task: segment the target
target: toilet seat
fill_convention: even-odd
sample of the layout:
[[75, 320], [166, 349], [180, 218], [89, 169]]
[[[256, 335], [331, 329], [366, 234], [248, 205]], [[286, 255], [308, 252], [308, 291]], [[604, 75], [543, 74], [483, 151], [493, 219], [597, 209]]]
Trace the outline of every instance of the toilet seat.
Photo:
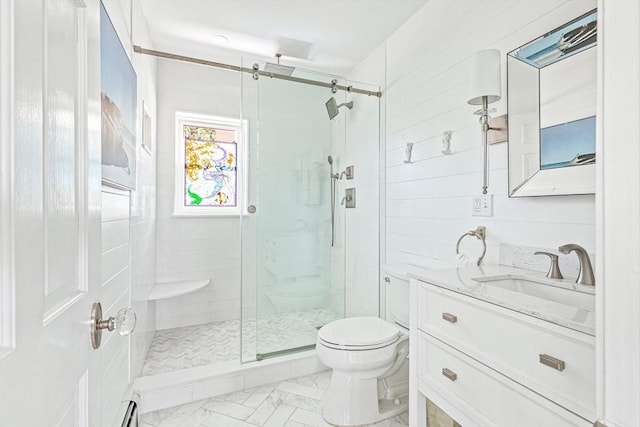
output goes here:
[[324, 346], [335, 349], [349, 351], [369, 350], [381, 348], [394, 344], [402, 335], [401, 331], [396, 327], [389, 323], [376, 317], [355, 317], [351, 318], [341, 319], [330, 323], [321, 328], [318, 333], [318, 339]]

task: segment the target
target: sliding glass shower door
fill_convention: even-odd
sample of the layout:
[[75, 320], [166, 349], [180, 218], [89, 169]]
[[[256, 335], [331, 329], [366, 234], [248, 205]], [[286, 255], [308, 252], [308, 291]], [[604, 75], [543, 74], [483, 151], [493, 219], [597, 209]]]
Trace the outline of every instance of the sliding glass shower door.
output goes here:
[[[325, 104], [334, 96], [338, 105], [344, 101], [344, 91], [333, 94], [329, 88], [262, 76], [256, 81], [249, 75], [243, 79], [243, 114], [249, 122], [249, 165], [247, 211], [242, 223], [242, 274], [243, 296], [242, 334], [243, 362], [314, 346], [316, 339], [317, 329], [330, 321], [344, 317], [345, 264], [344, 247], [344, 206], [339, 205], [345, 189], [338, 177], [344, 167], [345, 131], [344, 108], [340, 109], [338, 116], [331, 121]], [[334, 77], [294, 69], [293, 77], [329, 82]]]

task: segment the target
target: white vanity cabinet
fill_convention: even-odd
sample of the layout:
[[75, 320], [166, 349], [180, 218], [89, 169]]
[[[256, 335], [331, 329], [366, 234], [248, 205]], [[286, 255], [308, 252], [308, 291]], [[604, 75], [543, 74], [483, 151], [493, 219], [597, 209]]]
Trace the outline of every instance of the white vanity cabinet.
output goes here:
[[[417, 383], [412, 389], [414, 402], [423, 403], [422, 396], [426, 396], [464, 426], [554, 426], [592, 426], [595, 415], [595, 340], [593, 336], [467, 295], [412, 278], [412, 380]], [[420, 425], [421, 420], [416, 417], [416, 425]]]

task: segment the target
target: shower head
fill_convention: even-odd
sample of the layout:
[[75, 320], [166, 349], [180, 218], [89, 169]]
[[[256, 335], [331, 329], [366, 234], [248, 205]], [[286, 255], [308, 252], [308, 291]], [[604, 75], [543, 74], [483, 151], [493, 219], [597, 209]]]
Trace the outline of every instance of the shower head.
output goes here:
[[295, 69], [296, 68], [280, 64], [280, 59], [283, 55], [280, 53], [276, 53], [275, 58], [276, 56], [277, 63], [268, 62], [265, 64], [264, 71], [269, 73], [281, 75], [286, 76], [291, 76]]
[[345, 106], [349, 109], [353, 109], [353, 101], [345, 102], [347, 103], [342, 103], [338, 105], [334, 97], [331, 97], [325, 104], [330, 120], [331, 120], [338, 115], [340, 107]]
[[328, 158], [328, 163], [331, 165], [333, 165], [333, 159], [331, 155], [329, 155]]
[[325, 104], [330, 120], [332, 120], [332, 119], [339, 114], [337, 103], [334, 97], [331, 97]]
[[291, 76], [295, 68], [293, 67], [267, 62], [265, 65], [264, 70], [265, 72], [275, 74], [287, 76]]

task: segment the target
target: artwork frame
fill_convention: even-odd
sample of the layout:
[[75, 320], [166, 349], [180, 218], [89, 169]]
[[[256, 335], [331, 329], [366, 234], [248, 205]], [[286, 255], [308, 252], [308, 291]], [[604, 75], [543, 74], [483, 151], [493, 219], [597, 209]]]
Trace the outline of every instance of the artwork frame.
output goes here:
[[100, 47], [101, 69], [101, 149], [102, 178], [103, 182], [114, 186], [132, 190], [136, 189], [137, 113], [137, 76], [125, 49], [102, 2], [100, 2]]

